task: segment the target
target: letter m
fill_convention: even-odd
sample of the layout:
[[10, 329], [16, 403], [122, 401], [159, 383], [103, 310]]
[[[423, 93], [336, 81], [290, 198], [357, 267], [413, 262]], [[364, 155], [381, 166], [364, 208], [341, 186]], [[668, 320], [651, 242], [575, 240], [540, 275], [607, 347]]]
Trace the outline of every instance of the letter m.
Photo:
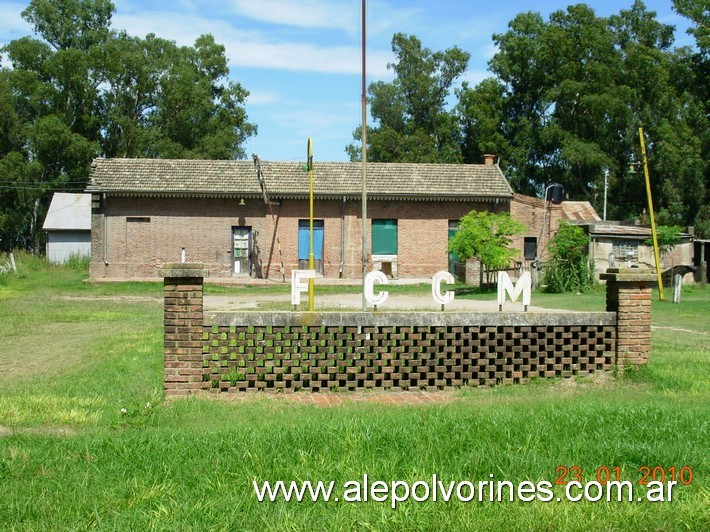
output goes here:
[[501, 311], [506, 298], [506, 292], [510, 297], [512, 302], [515, 302], [522, 293], [523, 298], [523, 304], [526, 312], [531, 300], [531, 276], [529, 271], [523, 272], [514, 286], [507, 272], [498, 271], [498, 286], [497, 288], [499, 311]]

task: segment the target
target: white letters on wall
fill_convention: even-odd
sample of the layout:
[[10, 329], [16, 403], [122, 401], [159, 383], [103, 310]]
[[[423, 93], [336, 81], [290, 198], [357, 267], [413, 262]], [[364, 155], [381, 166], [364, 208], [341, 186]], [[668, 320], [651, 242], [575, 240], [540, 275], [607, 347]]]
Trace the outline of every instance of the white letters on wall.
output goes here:
[[531, 276], [529, 270], [522, 273], [515, 285], [513, 285], [511, 280], [507, 273], [503, 271], [499, 271], [498, 276], [498, 284], [497, 288], [499, 311], [502, 311], [502, 306], [505, 301], [506, 292], [514, 303], [522, 293], [523, 299], [523, 304], [526, 311], [531, 299]]
[[381, 271], [371, 271], [366, 275], [364, 283], [365, 295], [366, 301], [371, 305], [376, 306], [381, 305], [388, 299], [389, 292], [385, 291], [381, 291], [375, 297], [374, 290], [374, 284], [376, 280], [381, 284], [387, 284], [387, 276]]
[[435, 302], [441, 305], [446, 305], [454, 300], [455, 294], [453, 291], [447, 291], [442, 294], [441, 289], [441, 283], [454, 284], [455, 281], [453, 275], [447, 271], [439, 271], [433, 276], [432, 285], [432, 296]]
[[302, 281], [302, 279], [316, 278], [316, 270], [292, 270], [291, 295], [292, 305], [296, 306], [300, 305], [301, 297], [301, 292], [306, 292], [308, 289], [308, 284]]

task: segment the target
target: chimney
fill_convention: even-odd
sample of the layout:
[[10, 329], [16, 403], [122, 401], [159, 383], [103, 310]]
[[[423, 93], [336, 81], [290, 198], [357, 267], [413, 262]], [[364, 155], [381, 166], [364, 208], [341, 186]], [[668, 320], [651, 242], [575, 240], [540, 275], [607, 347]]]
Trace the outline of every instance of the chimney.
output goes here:
[[484, 163], [486, 166], [490, 166], [494, 165], [495, 155], [493, 154], [484, 154]]

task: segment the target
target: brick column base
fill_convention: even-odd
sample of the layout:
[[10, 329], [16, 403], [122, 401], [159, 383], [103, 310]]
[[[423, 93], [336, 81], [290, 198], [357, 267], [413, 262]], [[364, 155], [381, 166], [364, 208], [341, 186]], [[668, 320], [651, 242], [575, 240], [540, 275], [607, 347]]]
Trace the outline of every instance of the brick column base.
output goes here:
[[648, 362], [651, 354], [651, 311], [652, 287], [656, 285], [657, 277], [653, 270], [636, 268], [609, 268], [606, 273], [601, 275], [601, 279], [606, 280], [606, 311], [617, 313], [617, 367], [622, 370], [627, 366], [639, 366]]
[[207, 387], [209, 383], [203, 382], [203, 352], [202, 348], [203, 326], [203, 279], [207, 274], [202, 264], [188, 263], [165, 264], [159, 273], [164, 279], [164, 396], [186, 395]]

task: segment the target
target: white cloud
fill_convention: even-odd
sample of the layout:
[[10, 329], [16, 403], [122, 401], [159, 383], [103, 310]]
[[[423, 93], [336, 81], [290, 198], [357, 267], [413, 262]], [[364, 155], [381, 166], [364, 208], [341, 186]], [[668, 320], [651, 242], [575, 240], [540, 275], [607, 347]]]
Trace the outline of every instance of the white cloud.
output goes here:
[[357, 33], [360, 15], [357, 4], [353, 2], [339, 2], [320, 0], [262, 0], [258, 1], [250, 0], [232, 0], [231, 4], [237, 13], [259, 21], [286, 26], [305, 28], [325, 28], [338, 29], [350, 34]]
[[247, 105], [270, 105], [281, 101], [281, 96], [275, 92], [258, 90], [249, 91], [251, 92], [247, 98]]
[[468, 82], [469, 86], [473, 88], [486, 78], [494, 76], [491, 72], [483, 70], [467, 70], [462, 76], [459, 80], [457, 86], [464, 82]]
[[[225, 46], [230, 66], [286, 70], [292, 71], [346, 74], [356, 74], [360, 72], [360, 49], [356, 46], [324, 46], [302, 41], [285, 41], [274, 38], [273, 34], [260, 30], [240, 31], [224, 21], [168, 12], [138, 12], [130, 14], [117, 13], [114, 19], [116, 28], [123, 28], [131, 34], [142, 36], [152, 32], [161, 37], [175, 41], [180, 45], [192, 45], [199, 35], [207, 33], [214, 35], [217, 42]], [[368, 74], [379, 78], [387, 75], [386, 65], [391, 59], [391, 54], [378, 51], [368, 51]]]
[[0, 15], [2, 18], [2, 23], [0, 26], [0, 43], [5, 44], [13, 40], [32, 33], [32, 27], [22, 18], [21, 13], [27, 6], [23, 4], [19, 4], [14, 2], [0, 2]]

